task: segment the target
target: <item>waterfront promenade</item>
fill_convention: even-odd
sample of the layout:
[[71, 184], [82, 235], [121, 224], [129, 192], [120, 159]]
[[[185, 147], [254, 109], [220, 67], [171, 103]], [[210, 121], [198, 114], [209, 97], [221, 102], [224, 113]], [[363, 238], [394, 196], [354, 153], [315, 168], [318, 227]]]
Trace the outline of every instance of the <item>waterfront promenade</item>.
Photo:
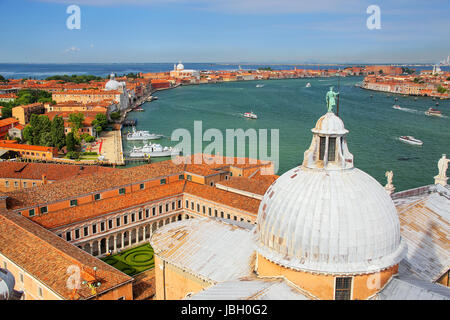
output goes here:
[[103, 161], [109, 164], [114, 165], [124, 165], [125, 163], [123, 153], [122, 141], [121, 136], [121, 131], [119, 130], [110, 131], [102, 132], [101, 137], [103, 143], [102, 144], [101, 154], [100, 155], [104, 157]]

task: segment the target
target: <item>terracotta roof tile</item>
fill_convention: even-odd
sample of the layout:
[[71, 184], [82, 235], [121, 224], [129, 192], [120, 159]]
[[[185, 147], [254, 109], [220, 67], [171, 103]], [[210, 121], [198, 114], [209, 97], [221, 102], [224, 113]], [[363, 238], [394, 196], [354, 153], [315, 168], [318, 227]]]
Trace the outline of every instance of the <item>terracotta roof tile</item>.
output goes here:
[[185, 182], [183, 181], [177, 181], [165, 185], [154, 187], [140, 191], [101, 200], [85, 204], [48, 213], [44, 215], [38, 216], [31, 218], [35, 222], [44, 227], [50, 229], [85, 220], [109, 213], [128, 209], [146, 203], [156, 200], [176, 195], [182, 193]]
[[3, 161], [5, 162], [0, 162], [0, 178], [23, 179], [33, 179], [31, 180], [42, 179], [42, 175], [46, 175], [47, 180], [53, 180], [51, 181], [61, 180], [69, 178], [74, 178], [90, 174], [96, 173], [116, 171], [120, 169], [115, 169], [107, 167], [97, 166], [84, 166], [64, 164], [36, 163]]
[[[0, 243], [1, 253], [16, 264], [19, 265], [34, 277], [43, 283], [64, 299], [70, 299], [73, 290], [67, 288], [68, 268], [75, 265], [81, 268], [82, 280], [91, 280], [89, 274], [93, 274], [93, 267], [97, 267], [96, 275], [101, 284], [99, 293], [131, 281], [132, 278], [87, 253], [24, 217], [11, 212], [0, 212]], [[91, 297], [91, 291], [85, 285], [77, 293], [83, 298]]]
[[258, 178], [238, 177], [232, 177], [228, 180], [218, 182], [217, 185], [221, 185], [227, 187], [244, 191], [260, 195], [264, 195], [269, 186], [279, 177], [274, 175], [265, 176], [261, 175], [258, 175]]
[[222, 190], [211, 186], [198, 184], [191, 182], [187, 182], [183, 193], [189, 194], [209, 200], [218, 203], [222, 204], [241, 210], [246, 211], [252, 214], [257, 214], [260, 202], [260, 200], [248, 197], [234, 193]]
[[70, 198], [72, 198], [76, 195], [85, 195], [100, 191], [137, 183], [141, 181], [150, 180], [166, 176], [180, 174], [183, 172], [183, 165], [175, 165], [170, 160], [162, 162], [123, 169], [116, 170], [112, 172], [101, 172], [88, 175], [75, 179], [64, 180], [41, 186], [38, 188], [31, 188], [7, 193], [8, 197], [7, 205], [9, 209], [15, 209], [34, 206], [59, 201]]

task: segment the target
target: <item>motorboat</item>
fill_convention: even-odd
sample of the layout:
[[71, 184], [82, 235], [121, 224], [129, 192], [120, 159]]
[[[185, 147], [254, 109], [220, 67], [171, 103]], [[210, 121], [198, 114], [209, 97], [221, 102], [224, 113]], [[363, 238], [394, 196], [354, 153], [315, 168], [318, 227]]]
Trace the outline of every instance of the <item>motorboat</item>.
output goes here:
[[398, 105], [394, 105], [393, 107], [394, 109], [398, 109], [401, 110], [402, 108]]
[[264, 87], [264, 84], [258, 84], [257, 83], [256, 88], [260, 88]]
[[250, 119], [256, 119], [258, 118], [256, 114], [255, 115], [252, 111], [250, 112], [243, 113], [245, 114], [243, 116]]
[[159, 139], [163, 137], [163, 135], [159, 134], [149, 133], [149, 131], [140, 130], [136, 130], [135, 127], [133, 127], [132, 132], [129, 132], [126, 137], [128, 141], [139, 140], [155, 140]]
[[417, 139], [412, 136], [403, 136], [399, 137], [399, 140], [406, 143], [414, 145], [423, 145], [423, 142], [421, 140]]
[[142, 147], [136, 147], [135, 145], [129, 155], [130, 157], [137, 158], [160, 157], [168, 157], [174, 155], [179, 155], [181, 151], [179, 149], [171, 147], [163, 146], [159, 144], [146, 144]]
[[426, 111], [425, 110], [425, 114], [429, 116], [435, 116], [442, 117], [442, 115], [441, 111], [438, 110], [431, 107]]
[[311, 84], [308, 82], [305, 87], [309, 88], [310, 86], [311, 88]]

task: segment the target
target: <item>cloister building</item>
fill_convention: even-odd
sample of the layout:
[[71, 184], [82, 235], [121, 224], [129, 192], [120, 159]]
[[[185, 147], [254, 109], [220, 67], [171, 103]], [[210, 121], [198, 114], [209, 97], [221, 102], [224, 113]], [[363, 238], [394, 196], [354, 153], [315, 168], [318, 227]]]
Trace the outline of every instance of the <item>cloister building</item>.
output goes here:
[[[51, 233], [53, 238], [61, 239], [55, 243], [62, 242], [76, 249], [76, 254], [85, 257], [99, 258], [149, 241], [155, 231], [165, 225], [178, 221], [202, 217], [226, 219], [249, 225], [255, 223], [260, 200], [255, 197], [251, 198], [235, 192], [218, 188], [216, 184], [227, 185], [232, 176], [246, 181], [246, 186], [261, 185], [261, 189], [248, 191], [261, 193], [277, 176], [273, 175], [261, 175], [261, 169], [272, 170], [272, 163], [248, 159], [229, 161], [225, 157], [207, 156], [211, 159], [215, 157], [215, 164], [190, 164], [187, 157], [181, 164], [174, 164], [171, 160], [162, 162], [119, 170], [100, 170], [89, 174], [73, 177], [34, 187], [3, 193], [0, 202], [0, 214], [2, 219], [18, 221], [27, 226], [32, 226], [34, 236]], [[15, 264], [22, 272], [10, 267], [16, 278], [22, 279], [26, 275], [41, 283], [48, 283], [49, 289], [53, 294], [36, 294], [36, 286], [22, 282], [17, 289], [24, 291], [26, 298], [90, 298], [89, 294], [82, 295], [69, 292], [61, 283], [55, 284], [53, 279], [43, 279], [26, 270], [36, 268], [28, 265], [33, 260], [24, 258], [31, 253], [12, 238], [7, 236], [9, 231], [0, 232], [0, 263], [6, 263], [5, 267]], [[129, 288], [131, 277], [126, 276], [123, 285], [126, 289], [116, 283], [113, 285], [126, 293], [103, 295], [109, 299], [113, 297], [132, 299]], [[95, 263], [99, 269], [111, 269], [102, 261], [97, 258]], [[51, 263], [44, 266], [42, 272], [55, 267]], [[16, 223], [2, 225], [6, 228], [17, 228]], [[19, 260], [17, 255], [25, 261], [23, 265], [13, 260]], [[83, 258], [77, 262], [83, 268]], [[87, 272], [86, 277], [92, 277], [92, 272]], [[45, 245], [53, 246], [53, 240]], [[70, 266], [70, 261], [66, 261], [66, 268]], [[107, 282], [112, 280], [105, 277], [103, 281]], [[34, 242], [28, 244], [33, 250]], [[38, 286], [41, 293], [44, 286]], [[68, 260], [72, 260], [68, 252]], [[14, 254], [10, 251], [15, 247]], [[47, 256], [43, 253], [42, 260]]]

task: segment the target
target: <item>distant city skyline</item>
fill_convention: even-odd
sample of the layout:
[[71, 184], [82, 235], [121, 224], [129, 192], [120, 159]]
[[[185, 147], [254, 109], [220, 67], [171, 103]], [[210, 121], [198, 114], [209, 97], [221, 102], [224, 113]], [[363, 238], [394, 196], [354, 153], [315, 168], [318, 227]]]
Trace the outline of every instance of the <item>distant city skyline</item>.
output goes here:
[[[345, 0], [338, 1], [317, 0], [313, 3], [295, 0], [163, 0], [131, 0], [125, 5], [119, 0], [84, 0], [78, 1], [56, 0], [22, 0], [10, 1], [0, 0], [0, 36], [2, 43], [0, 54], [0, 63], [163, 63], [181, 61], [185, 62], [286, 64], [329, 63], [340, 64], [387, 63], [391, 64], [414, 63], [438, 63], [450, 55], [449, 19], [450, 5], [448, 1], [379, 1], [375, 3], [367, 1]], [[68, 6], [75, 4], [81, 8], [81, 29], [67, 29], [66, 22], [70, 15], [66, 10]], [[371, 15], [366, 9], [373, 4], [380, 8], [381, 28], [370, 30], [365, 23]]]

